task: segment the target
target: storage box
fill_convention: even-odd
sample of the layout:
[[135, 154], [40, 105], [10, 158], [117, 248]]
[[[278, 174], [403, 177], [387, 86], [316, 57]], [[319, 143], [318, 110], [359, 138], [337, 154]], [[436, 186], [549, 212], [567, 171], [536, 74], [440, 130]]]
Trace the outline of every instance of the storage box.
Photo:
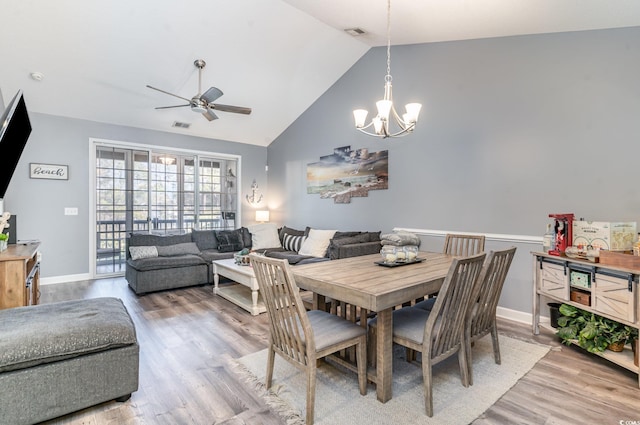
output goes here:
[[636, 256], [629, 254], [617, 252], [605, 251], [600, 251], [599, 256], [599, 260], [601, 265], [607, 265], [621, 267], [630, 269], [635, 270], [640, 270], [640, 256]]
[[589, 306], [591, 305], [590, 301], [591, 295], [587, 293], [581, 291], [575, 290], [571, 290], [570, 293], [570, 297], [571, 301], [579, 303], [584, 305]]
[[636, 222], [617, 222], [573, 221], [573, 246], [592, 246], [593, 248], [604, 249], [611, 251], [623, 251], [632, 250], [634, 242], [636, 241]]
[[576, 287], [580, 287], [586, 289], [590, 289], [591, 285], [591, 276], [589, 273], [572, 270], [570, 272], [570, 285]]

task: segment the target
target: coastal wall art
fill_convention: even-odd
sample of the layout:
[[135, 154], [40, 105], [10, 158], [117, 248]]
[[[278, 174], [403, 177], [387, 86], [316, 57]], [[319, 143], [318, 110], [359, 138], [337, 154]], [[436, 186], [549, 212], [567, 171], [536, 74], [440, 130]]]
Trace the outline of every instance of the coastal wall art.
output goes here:
[[318, 162], [307, 164], [307, 194], [319, 194], [321, 198], [333, 198], [334, 203], [350, 203], [352, 197], [367, 197], [370, 190], [377, 190], [388, 189], [388, 150], [372, 152], [365, 148], [354, 150], [349, 146], [334, 148], [333, 154], [322, 156]]

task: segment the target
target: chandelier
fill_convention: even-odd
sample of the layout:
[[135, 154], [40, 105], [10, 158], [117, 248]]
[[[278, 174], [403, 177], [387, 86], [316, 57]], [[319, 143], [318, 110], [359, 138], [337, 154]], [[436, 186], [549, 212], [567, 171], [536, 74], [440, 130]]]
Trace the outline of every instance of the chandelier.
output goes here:
[[[420, 103], [410, 103], [405, 106], [406, 112], [401, 118], [393, 105], [392, 94], [392, 77], [390, 71], [390, 63], [391, 65], [390, 52], [391, 43], [390, 36], [390, 6], [391, 0], [388, 0], [387, 15], [387, 72], [385, 77], [384, 98], [376, 103], [378, 114], [373, 118], [369, 124], [365, 124], [368, 111], [364, 109], [357, 109], [353, 111], [356, 129], [368, 135], [383, 138], [404, 136], [412, 132], [415, 128], [419, 113], [422, 106]], [[367, 130], [373, 127], [373, 132]]]

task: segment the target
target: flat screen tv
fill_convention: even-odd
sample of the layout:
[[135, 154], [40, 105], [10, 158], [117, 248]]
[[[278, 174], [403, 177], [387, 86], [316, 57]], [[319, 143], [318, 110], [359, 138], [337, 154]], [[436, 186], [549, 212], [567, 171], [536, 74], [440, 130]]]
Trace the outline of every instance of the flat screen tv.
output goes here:
[[3, 113], [0, 120], [0, 207], [14, 172], [28, 139], [32, 129], [22, 91], [20, 90], [13, 98]]

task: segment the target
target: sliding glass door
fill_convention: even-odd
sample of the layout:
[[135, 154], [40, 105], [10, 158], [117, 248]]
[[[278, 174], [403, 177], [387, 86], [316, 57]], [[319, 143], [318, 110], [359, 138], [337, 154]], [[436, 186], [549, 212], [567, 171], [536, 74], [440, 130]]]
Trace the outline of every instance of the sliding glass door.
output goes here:
[[96, 240], [95, 249], [95, 277], [124, 273], [126, 238], [130, 232], [148, 232], [164, 234], [189, 232], [193, 229], [235, 229], [238, 204], [237, 182], [238, 158], [217, 158], [196, 153], [182, 152], [157, 152], [98, 143], [95, 147], [96, 166], [95, 217]]

